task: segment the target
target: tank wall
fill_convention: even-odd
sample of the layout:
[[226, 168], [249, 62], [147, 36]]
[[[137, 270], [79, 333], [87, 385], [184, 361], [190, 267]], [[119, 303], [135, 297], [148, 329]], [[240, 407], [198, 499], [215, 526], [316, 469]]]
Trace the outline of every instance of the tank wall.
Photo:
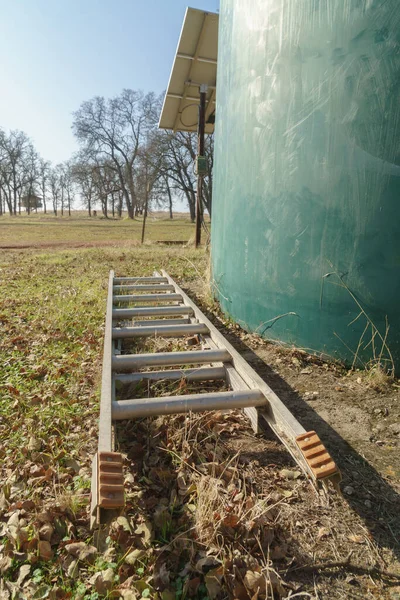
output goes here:
[[215, 287], [224, 310], [246, 328], [283, 341], [350, 360], [361, 339], [359, 354], [364, 362], [379, 355], [380, 344], [369, 344], [372, 329], [363, 313], [353, 324], [362, 307], [384, 337], [387, 322], [390, 326], [387, 344], [400, 367], [400, 111], [400, 3], [396, 0], [347, 0], [339, 3], [314, 0], [221, 0], [220, 16], [212, 235], [212, 262]]

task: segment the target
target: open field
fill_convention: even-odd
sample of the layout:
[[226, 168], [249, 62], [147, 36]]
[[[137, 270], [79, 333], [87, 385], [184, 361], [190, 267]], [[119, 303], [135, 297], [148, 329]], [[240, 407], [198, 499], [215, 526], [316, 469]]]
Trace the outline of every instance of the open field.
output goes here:
[[[134, 220], [124, 217], [120, 219], [106, 219], [99, 216], [90, 218], [82, 213], [73, 213], [71, 217], [56, 217], [51, 214], [38, 213], [13, 217], [6, 215], [0, 217], [0, 248], [35, 246], [74, 246], [116, 244], [129, 246], [139, 243], [141, 239], [142, 223], [142, 217], [138, 217]], [[176, 241], [187, 242], [194, 237], [194, 225], [186, 213], [178, 213], [172, 221], [166, 213], [154, 213], [147, 216], [145, 241]]]
[[[397, 599], [400, 592], [399, 436], [395, 425], [400, 422], [399, 381], [377, 381], [362, 373], [348, 373], [340, 365], [326, 363], [299, 350], [269, 344], [225, 319], [211, 300], [206, 286], [208, 254], [202, 249], [155, 245], [119, 245], [127, 221], [101, 223], [85, 234], [84, 221], [42, 224], [34, 218], [6, 228], [6, 218], [0, 224], [8, 239], [24, 240], [29, 249], [0, 249], [0, 438], [0, 599], [17, 598], [123, 598], [247, 600], [271, 598], [354, 599]], [[295, 413], [307, 429], [316, 428], [343, 472], [343, 492], [318, 496], [282, 446], [270, 433], [255, 437], [240, 413], [212, 413], [127, 422], [118, 425], [118, 447], [125, 457], [126, 511], [94, 540], [88, 526], [91, 457], [96, 449], [102, 344], [108, 272], [112, 267], [119, 275], [148, 275], [163, 268], [176, 278]], [[191, 230], [192, 224], [177, 220], [164, 226], [173, 240]], [[54, 239], [55, 231], [61, 232], [56, 241], [71, 247], [40, 248], [40, 239]], [[161, 221], [154, 225], [154, 239], [167, 234]], [[73, 247], [84, 241], [104, 242], [104, 247]], [[188, 385], [181, 381], [176, 393], [185, 393]], [[167, 391], [161, 386], [151, 394]]]

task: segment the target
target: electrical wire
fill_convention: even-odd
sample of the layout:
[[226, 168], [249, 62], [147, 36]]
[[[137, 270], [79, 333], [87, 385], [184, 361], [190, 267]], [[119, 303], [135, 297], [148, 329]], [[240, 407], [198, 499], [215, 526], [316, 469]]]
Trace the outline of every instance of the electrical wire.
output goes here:
[[179, 117], [181, 123], [184, 127], [189, 128], [193, 127], [198, 124], [198, 119], [195, 123], [188, 125], [190, 124], [185, 124], [182, 119], [183, 112], [188, 108], [192, 106], [197, 106], [199, 105], [195, 103], [191, 103], [191, 104], [186, 105], [182, 110]]

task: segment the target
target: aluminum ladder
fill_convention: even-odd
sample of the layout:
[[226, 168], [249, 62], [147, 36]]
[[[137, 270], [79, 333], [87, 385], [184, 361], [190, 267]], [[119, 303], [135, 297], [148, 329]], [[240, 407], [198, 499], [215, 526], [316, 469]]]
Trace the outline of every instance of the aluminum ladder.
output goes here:
[[[331, 481], [336, 487], [341, 479], [339, 470], [315, 431], [306, 431], [275, 393], [166, 272], [148, 277], [116, 277], [111, 270], [109, 277], [104, 343], [100, 408], [98, 451], [93, 458], [91, 498], [91, 527], [101, 524], [103, 509], [114, 510], [124, 506], [124, 484], [121, 455], [114, 451], [113, 421], [180, 413], [242, 408], [250, 420], [254, 431], [259, 431], [258, 418], [265, 420], [305, 473], [317, 485]], [[116, 383], [182, 379], [189, 381], [225, 380], [231, 391], [150, 398], [117, 399]], [[141, 354], [118, 354], [120, 340], [154, 336], [171, 337], [198, 336], [203, 350], [195, 350]], [[184, 368], [185, 365], [199, 365], [195, 367]], [[180, 368], [162, 370], [171, 366]]]

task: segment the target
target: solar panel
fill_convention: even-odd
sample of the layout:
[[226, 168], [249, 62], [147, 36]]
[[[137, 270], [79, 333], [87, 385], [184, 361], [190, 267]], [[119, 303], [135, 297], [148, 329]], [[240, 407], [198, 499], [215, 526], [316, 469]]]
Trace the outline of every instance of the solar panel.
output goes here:
[[206, 123], [205, 132], [211, 134], [214, 130], [217, 62], [218, 38], [218, 14], [203, 11], [191, 8], [187, 8], [164, 101], [159, 124], [159, 128], [177, 131], [196, 131], [198, 122], [198, 108], [200, 97], [200, 85], [205, 84], [207, 88], [206, 105]]

